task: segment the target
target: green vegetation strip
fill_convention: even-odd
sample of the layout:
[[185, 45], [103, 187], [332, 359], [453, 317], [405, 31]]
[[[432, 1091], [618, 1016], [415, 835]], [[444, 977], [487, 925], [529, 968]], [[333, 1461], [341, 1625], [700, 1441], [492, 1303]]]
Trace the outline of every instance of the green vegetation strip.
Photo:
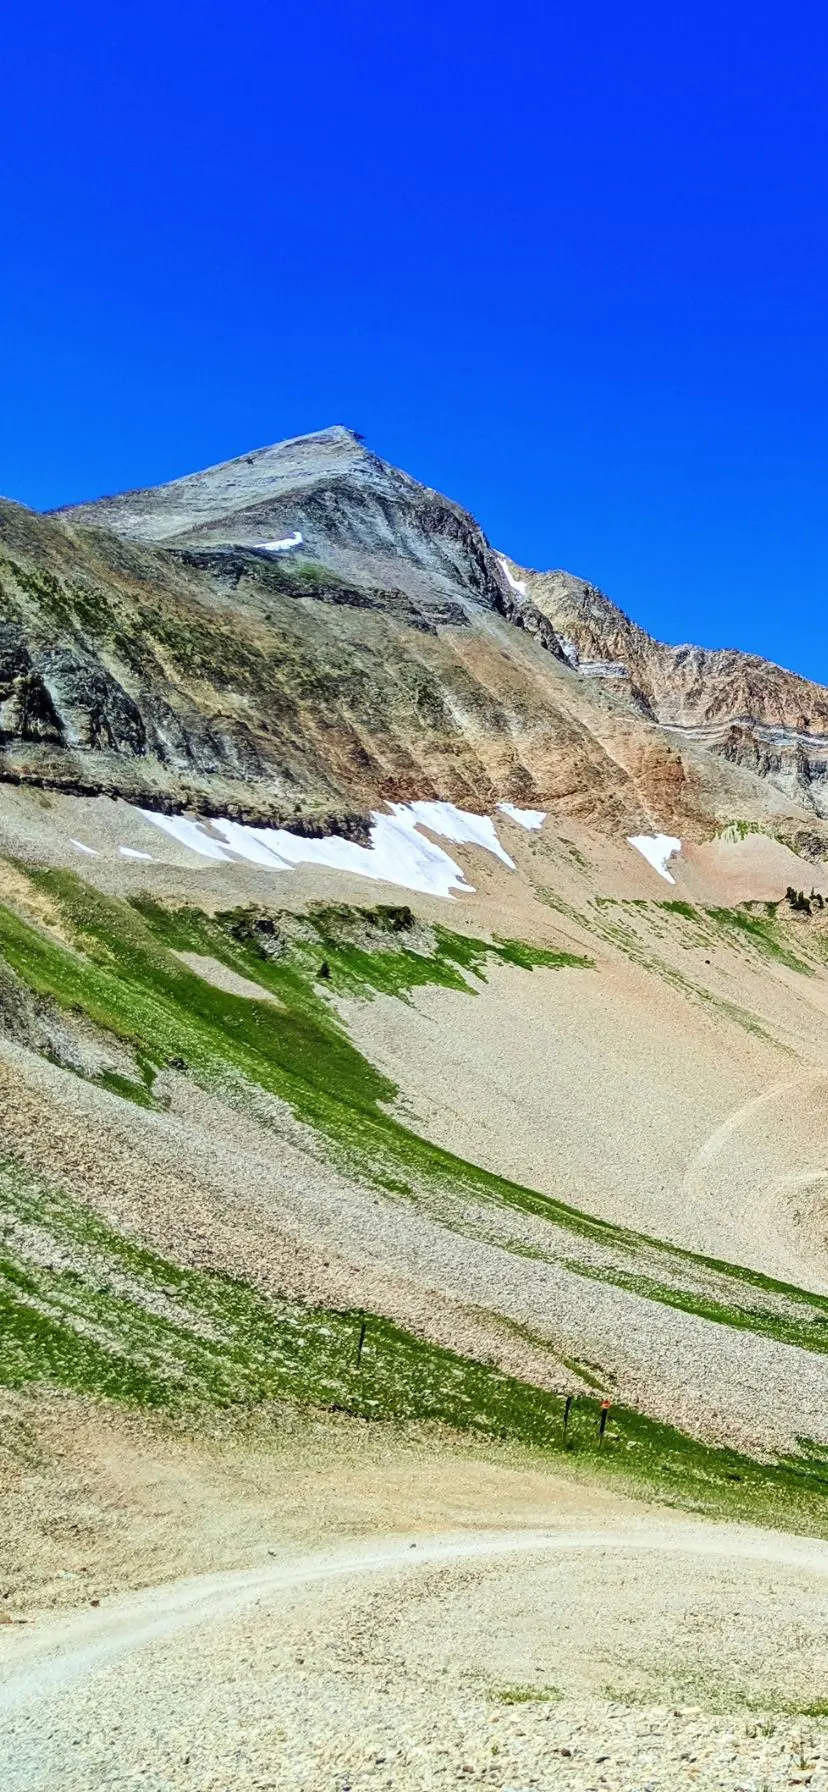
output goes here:
[[825, 1533], [828, 1529], [828, 1460], [814, 1449], [777, 1463], [759, 1463], [730, 1450], [712, 1447], [623, 1407], [614, 1408], [602, 1443], [599, 1439], [600, 1400], [586, 1396], [576, 1400], [564, 1432], [564, 1398], [421, 1339], [384, 1318], [265, 1298], [247, 1285], [173, 1264], [115, 1231], [88, 1210], [5, 1159], [0, 1163], [0, 1381], [7, 1386], [50, 1385], [135, 1406], [178, 1413], [196, 1424], [215, 1407], [249, 1409], [277, 1402], [337, 1410], [361, 1419], [426, 1424], [528, 1448], [550, 1462], [561, 1457], [637, 1491], [696, 1510]]
[[[589, 959], [512, 942], [485, 942], [435, 927], [422, 950], [405, 945], [415, 921], [408, 909], [360, 911], [319, 907], [296, 935], [284, 936], [277, 919], [245, 910], [209, 917], [194, 909], [170, 911], [148, 901], [132, 905], [96, 893], [70, 873], [30, 872], [31, 879], [56, 904], [75, 939], [75, 951], [65, 947], [0, 905], [0, 953], [29, 989], [88, 1019], [133, 1048], [142, 1066], [175, 1063], [202, 1078], [221, 1076], [230, 1068], [289, 1103], [297, 1115], [345, 1145], [377, 1144], [380, 1130], [399, 1156], [403, 1139], [422, 1145], [380, 1109], [395, 1098], [398, 1090], [351, 1043], [328, 996], [385, 993], [404, 998], [418, 985], [435, 984], [467, 993], [492, 960], [525, 968], [590, 967]], [[178, 951], [212, 957], [262, 988], [262, 1003], [218, 989], [179, 960]], [[357, 922], [369, 937], [370, 947], [342, 935]]]
[[734, 934], [755, 947], [762, 954], [803, 975], [813, 975], [813, 967], [792, 951], [781, 937], [773, 905], [768, 905], [771, 911], [763, 914], [744, 909], [709, 908], [703, 912], [712, 925]]
[[[485, 1207], [512, 1210], [543, 1224], [533, 1241], [497, 1237], [500, 1247], [557, 1263], [663, 1304], [819, 1353], [828, 1352], [828, 1299], [596, 1218], [472, 1164], [414, 1133], [388, 1110], [399, 1091], [351, 1042], [330, 996], [389, 994], [406, 1001], [414, 988], [431, 983], [469, 994], [493, 961], [533, 969], [589, 969], [589, 959], [514, 942], [477, 940], [440, 927], [420, 929], [408, 908], [355, 909], [320, 905], [301, 918], [248, 910], [206, 915], [195, 909], [170, 910], [147, 901], [130, 904], [99, 894], [70, 873], [38, 870], [27, 874], [57, 909], [75, 945], [69, 948], [0, 906], [0, 953], [31, 991], [83, 1016], [133, 1049], [138, 1073], [134, 1081], [110, 1071], [101, 1079], [114, 1092], [140, 1102], [153, 1101], [154, 1071], [171, 1063], [207, 1087], [256, 1086], [282, 1099], [359, 1177], [400, 1196], [430, 1204], [444, 1224], [477, 1236]], [[216, 987], [181, 961], [182, 951], [212, 958], [263, 990], [261, 1003]]]
[[585, 911], [580, 911], [549, 889], [539, 889], [537, 895], [552, 909], [571, 923], [624, 954], [634, 965], [655, 976], [688, 1000], [714, 1010], [730, 1023], [784, 1052], [790, 1049], [771, 1034], [755, 1014], [689, 977], [654, 950], [648, 936], [667, 937], [666, 925], [659, 925], [662, 916], [679, 917], [692, 924], [686, 943], [708, 949], [719, 941], [705, 910], [697, 909], [682, 901], [651, 903], [641, 899], [623, 900], [597, 897]]

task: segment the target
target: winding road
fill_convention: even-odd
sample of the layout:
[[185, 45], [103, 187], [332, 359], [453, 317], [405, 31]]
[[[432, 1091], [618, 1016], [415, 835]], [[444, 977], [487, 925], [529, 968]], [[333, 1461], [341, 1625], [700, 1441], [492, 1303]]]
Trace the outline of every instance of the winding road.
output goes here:
[[719, 1558], [728, 1565], [740, 1559], [828, 1577], [828, 1544], [729, 1525], [680, 1521], [659, 1523], [643, 1519], [612, 1528], [467, 1533], [363, 1542], [328, 1552], [281, 1558], [253, 1568], [172, 1582], [64, 1619], [40, 1621], [0, 1664], [0, 1724], [29, 1707], [45, 1708], [66, 1691], [139, 1649], [147, 1649], [190, 1627], [218, 1623], [253, 1605], [278, 1601], [279, 1595], [304, 1586], [392, 1572], [543, 1552], [627, 1552]]

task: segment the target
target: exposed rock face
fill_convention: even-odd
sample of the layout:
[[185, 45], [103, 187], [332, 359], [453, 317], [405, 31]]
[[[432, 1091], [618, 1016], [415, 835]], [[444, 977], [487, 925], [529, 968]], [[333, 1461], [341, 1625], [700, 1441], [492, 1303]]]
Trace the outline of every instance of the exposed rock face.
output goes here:
[[501, 798], [580, 817], [612, 832], [663, 831], [700, 835], [737, 815], [812, 830], [818, 850], [828, 754], [828, 692], [745, 655], [666, 647], [647, 636], [593, 587], [564, 573], [525, 573], [492, 549], [469, 513], [369, 453], [351, 432], [334, 429], [265, 449], [165, 486], [41, 516], [11, 504], [0, 505], [0, 776], [180, 808], [319, 829], [334, 815], [348, 828], [380, 801], [440, 796], [481, 811]]
[[[499, 563], [475, 520], [462, 508], [374, 456], [350, 430], [335, 428], [278, 444], [157, 488], [110, 497], [59, 514], [109, 529], [130, 540], [192, 549], [245, 548], [267, 553], [269, 544], [295, 544], [300, 558], [327, 569], [352, 586], [389, 588], [403, 592], [427, 614], [436, 610], [436, 620], [463, 621], [467, 603], [509, 614], [514, 610], [513, 595]], [[560, 652], [550, 622], [538, 614], [537, 631], [554, 652]], [[292, 551], [286, 545], [270, 550], [278, 554]]]
[[[382, 588], [290, 555], [231, 545], [157, 547], [79, 525], [71, 515], [42, 518], [15, 505], [0, 506], [0, 776], [86, 792], [116, 794], [151, 805], [282, 821], [304, 829], [367, 810], [381, 801], [443, 796], [480, 810], [503, 798], [600, 817], [613, 829], [645, 825], [650, 811], [636, 743], [630, 743], [626, 776], [603, 740], [613, 721], [602, 715], [597, 733], [580, 707], [573, 674], [526, 627], [515, 629], [492, 604], [463, 587], [462, 602], [440, 590], [422, 603], [412, 595], [403, 559], [394, 565], [395, 585]], [[678, 755], [672, 757], [670, 783], [681, 792], [680, 811], [697, 813]]]
[[512, 574], [525, 588], [528, 596], [553, 625], [571, 661], [583, 675], [607, 678], [619, 688], [626, 683], [632, 703], [663, 726], [691, 736], [719, 754], [769, 780], [791, 797], [828, 816], [828, 690], [760, 658], [734, 650], [707, 650], [692, 646], [668, 646], [644, 632], [595, 587], [565, 572], [536, 573], [509, 564]]

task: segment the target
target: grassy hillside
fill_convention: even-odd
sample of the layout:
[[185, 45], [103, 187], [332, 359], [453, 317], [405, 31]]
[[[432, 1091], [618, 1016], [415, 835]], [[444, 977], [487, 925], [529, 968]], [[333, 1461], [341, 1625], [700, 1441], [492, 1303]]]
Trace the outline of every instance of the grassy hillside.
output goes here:
[[[398, 1091], [351, 1042], [334, 1006], [336, 995], [390, 993], [403, 1001], [416, 986], [429, 983], [472, 993], [492, 961], [532, 970], [570, 970], [594, 976], [590, 959], [511, 942], [484, 942], [438, 927], [420, 930], [408, 909], [353, 910], [322, 905], [303, 918], [246, 909], [216, 914], [104, 897], [67, 872], [31, 870], [31, 889], [52, 907], [60, 939], [0, 905], [0, 953], [24, 989], [118, 1040], [133, 1054], [134, 1076], [107, 1072], [97, 1078], [126, 1099], [153, 1101], [155, 1073], [170, 1063], [210, 1090], [228, 1081], [277, 1096], [324, 1141], [326, 1149], [367, 1184], [431, 1208], [445, 1225], [484, 1239], [491, 1231], [490, 1213], [519, 1215], [536, 1223], [530, 1243], [519, 1228], [512, 1238], [498, 1219], [498, 1244], [520, 1255], [565, 1264], [570, 1270], [730, 1327], [749, 1330], [819, 1354], [828, 1353], [828, 1298], [603, 1220], [480, 1168], [419, 1136], [389, 1111]], [[217, 988], [182, 961], [180, 952], [211, 959], [262, 990], [261, 1002]]]
[[[120, 1069], [72, 1070], [89, 1076], [119, 1099], [161, 1108], [167, 1099], [158, 1074], [169, 1065], [207, 1090], [262, 1091], [277, 1096], [334, 1159], [396, 1199], [423, 1205], [460, 1233], [483, 1238], [495, 1213], [501, 1249], [560, 1263], [579, 1276], [611, 1282], [648, 1300], [820, 1354], [828, 1351], [828, 1299], [608, 1223], [479, 1168], [413, 1133], [392, 1111], [397, 1089], [351, 1042], [337, 1008], [337, 997], [389, 995], [401, 1001], [429, 982], [473, 997], [493, 963], [536, 974], [598, 975], [589, 959], [509, 941], [483, 941], [417, 922], [409, 909], [319, 905], [305, 915], [249, 909], [213, 914], [105, 897], [67, 873], [17, 868], [31, 916], [0, 906], [0, 950], [6, 981], [0, 996], [18, 1016], [55, 1014], [119, 1048]], [[1, 1378], [11, 1386], [41, 1381], [123, 1401], [197, 1414], [205, 1408], [279, 1401], [332, 1405], [363, 1418], [436, 1423], [586, 1460], [599, 1455], [603, 1470], [682, 1502], [822, 1527], [828, 1464], [804, 1442], [798, 1458], [768, 1465], [704, 1445], [628, 1409], [616, 1408], [602, 1444], [598, 1436], [598, 1397], [579, 1396], [564, 1439], [562, 1397], [440, 1348], [382, 1318], [269, 1301], [249, 1287], [167, 1262], [103, 1223], [66, 1187], [35, 1181], [7, 1154], [0, 1169], [3, 1234]], [[217, 986], [193, 967], [210, 965], [241, 978], [258, 999]], [[502, 1228], [509, 1214], [532, 1219], [536, 1243]], [[765, 950], [764, 933], [749, 929], [745, 950]], [[721, 927], [721, 916], [686, 923]]]
[[828, 1533], [828, 1459], [814, 1450], [777, 1464], [760, 1464], [734, 1451], [712, 1448], [620, 1405], [613, 1408], [602, 1439], [599, 1397], [579, 1396], [566, 1415], [564, 1398], [424, 1340], [381, 1316], [265, 1300], [240, 1282], [183, 1268], [125, 1238], [60, 1191], [36, 1181], [8, 1160], [0, 1160], [0, 1207], [4, 1230], [0, 1250], [0, 1379], [11, 1388], [40, 1382], [136, 1406], [169, 1410], [198, 1426], [214, 1407], [232, 1409], [288, 1401], [307, 1408], [326, 1407], [363, 1420], [434, 1425], [530, 1449], [551, 1461], [561, 1457], [637, 1491], [705, 1511]]

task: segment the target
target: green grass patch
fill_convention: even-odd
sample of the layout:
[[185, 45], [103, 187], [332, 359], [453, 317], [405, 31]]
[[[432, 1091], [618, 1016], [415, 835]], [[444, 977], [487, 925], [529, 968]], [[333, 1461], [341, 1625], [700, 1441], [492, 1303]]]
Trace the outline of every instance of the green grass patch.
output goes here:
[[603, 1441], [599, 1437], [600, 1400], [586, 1395], [576, 1398], [564, 1436], [564, 1397], [418, 1337], [383, 1317], [268, 1298], [246, 1284], [172, 1263], [110, 1227], [100, 1217], [5, 1158], [0, 1161], [0, 1381], [8, 1387], [55, 1386], [137, 1407], [171, 1411], [197, 1419], [215, 1408], [255, 1408], [275, 1402], [333, 1409], [362, 1420], [425, 1424], [529, 1449], [545, 1461], [561, 1460], [635, 1491], [699, 1511], [823, 1533], [828, 1529], [828, 1457], [813, 1446], [775, 1463], [760, 1463], [732, 1450], [712, 1447], [623, 1406], [613, 1408]]
[[[718, 1292], [706, 1292], [704, 1288], [661, 1281], [651, 1274], [631, 1272], [620, 1266], [607, 1267], [570, 1260], [567, 1265], [573, 1272], [623, 1288], [639, 1296], [702, 1318], [710, 1322], [760, 1334], [784, 1343], [819, 1354], [828, 1353], [828, 1316], [823, 1303], [814, 1311], [814, 1305], [821, 1297], [804, 1297], [806, 1304], [804, 1310], [793, 1299], [800, 1291], [790, 1290], [793, 1311], [788, 1312], [739, 1303], [738, 1298], [727, 1300], [730, 1291], [724, 1278]], [[733, 1272], [732, 1288], [738, 1292], [740, 1283], [749, 1272], [740, 1272], [736, 1266], [720, 1266]]]
[[692, 923], [699, 922], [699, 911], [688, 902], [682, 899], [668, 899], [659, 902], [658, 907], [667, 913], [677, 915]]
[[107, 1069], [99, 1073], [92, 1079], [97, 1085], [106, 1089], [110, 1092], [143, 1107], [152, 1108], [158, 1105], [153, 1096], [152, 1089], [143, 1082], [138, 1082], [119, 1072]]
[[[70, 873], [35, 871], [31, 879], [57, 903], [77, 942], [74, 950], [64, 947], [0, 906], [0, 952], [28, 987], [121, 1039], [155, 1069], [175, 1059], [202, 1080], [221, 1078], [229, 1069], [288, 1102], [298, 1116], [351, 1150], [379, 1149], [387, 1170], [412, 1152], [420, 1156], [429, 1149], [382, 1110], [398, 1095], [396, 1085], [374, 1068], [349, 1039], [330, 996], [392, 994], [405, 1000], [416, 987], [433, 984], [470, 994], [492, 961], [531, 969], [590, 968], [589, 959], [508, 941], [484, 942], [437, 926], [416, 950], [405, 943], [408, 930], [373, 912], [324, 908], [289, 937], [280, 931], [280, 919], [248, 910], [209, 916], [194, 909], [170, 910], [146, 900], [128, 904], [95, 892]], [[218, 989], [179, 960], [177, 951], [214, 957], [279, 1000], [259, 1002]], [[350, 935], [362, 924], [363, 943]]]
[[735, 819], [730, 821], [717, 831], [714, 838], [720, 839], [734, 843], [742, 841], [754, 834], [766, 835], [771, 838], [775, 838], [764, 825], [757, 822], [743, 819]]
[[[496, 1236], [501, 1249], [568, 1266], [574, 1273], [602, 1279], [651, 1300], [821, 1353], [828, 1351], [828, 1300], [600, 1219], [478, 1167], [412, 1132], [391, 1110], [397, 1088], [351, 1042], [332, 997], [390, 995], [406, 1000], [417, 987], [435, 983], [471, 997], [493, 961], [534, 969], [589, 968], [589, 959], [508, 941], [485, 942], [438, 927], [423, 930], [406, 908], [363, 910], [328, 904], [300, 918], [249, 910], [206, 915], [192, 907], [173, 911], [145, 900], [130, 905], [99, 894], [68, 873], [38, 870], [29, 874], [59, 908], [76, 944], [68, 948], [0, 907], [0, 952], [31, 989], [84, 1016], [131, 1047], [140, 1070], [134, 1082], [107, 1072], [109, 1089], [132, 1100], [153, 1101], [153, 1079], [159, 1068], [172, 1063], [210, 1090], [261, 1088], [283, 1100], [351, 1173], [397, 1197], [426, 1203], [445, 1225], [470, 1236], [487, 1236], [487, 1209], [512, 1210], [542, 1224], [534, 1238]], [[184, 951], [214, 958], [279, 1000], [258, 1002], [214, 987], [175, 956]]]
[[813, 975], [813, 967], [804, 962], [782, 939], [775, 915], [761, 914], [740, 906], [736, 909], [720, 908], [710, 908], [703, 911], [712, 924], [751, 944], [764, 956], [782, 964], [787, 968], [807, 976]]

